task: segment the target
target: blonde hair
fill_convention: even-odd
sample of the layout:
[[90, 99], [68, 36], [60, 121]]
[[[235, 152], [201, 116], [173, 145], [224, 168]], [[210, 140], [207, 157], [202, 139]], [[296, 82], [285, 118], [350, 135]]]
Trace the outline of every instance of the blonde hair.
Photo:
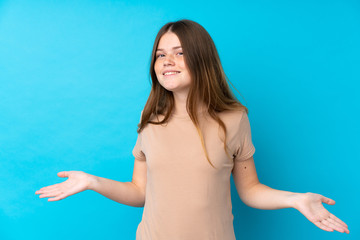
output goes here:
[[[156, 59], [156, 52], [160, 39], [165, 33], [170, 32], [176, 34], [180, 41], [183, 50], [185, 62], [188, 68], [191, 79], [191, 83], [186, 105], [188, 113], [198, 132], [205, 155], [209, 163], [214, 167], [209, 158], [205, 145], [204, 138], [199, 125], [199, 121], [197, 113], [197, 106], [199, 106], [199, 101], [205, 104], [208, 113], [219, 125], [224, 133], [224, 150], [230, 158], [226, 145], [226, 127], [223, 121], [219, 118], [217, 113], [227, 110], [243, 110], [248, 114], [248, 109], [239, 102], [235, 97], [229, 87], [227, 78], [223, 70], [217, 50], [213, 41], [208, 32], [199, 24], [190, 20], [181, 20], [174, 22], [170, 22], [164, 25], [159, 31], [155, 39], [152, 51], [151, 58], [150, 74], [152, 81], [152, 86], [150, 94], [142, 113], [141, 121], [138, 126], [138, 134], [142, 131], [147, 124], [155, 124], [157, 125], [167, 123], [174, 109], [174, 100], [173, 93], [162, 87], [159, 83], [155, 73], [154, 66]], [[161, 114], [165, 117], [161, 120], [155, 121], [151, 119]]]

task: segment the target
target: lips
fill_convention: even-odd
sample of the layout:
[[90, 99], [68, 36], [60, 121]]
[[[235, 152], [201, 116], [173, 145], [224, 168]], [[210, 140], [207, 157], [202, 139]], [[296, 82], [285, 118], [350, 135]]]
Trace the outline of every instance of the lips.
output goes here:
[[180, 73], [180, 71], [170, 70], [166, 70], [168, 71], [164, 71], [163, 74], [165, 76], [175, 75], [179, 73]]

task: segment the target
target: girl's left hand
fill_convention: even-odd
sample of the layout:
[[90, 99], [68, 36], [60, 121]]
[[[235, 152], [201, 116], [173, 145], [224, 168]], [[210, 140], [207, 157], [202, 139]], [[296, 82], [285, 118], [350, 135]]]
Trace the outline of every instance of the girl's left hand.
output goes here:
[[297, 194], [294, 200], [294, 208], [301, 212], [307, 219], [313, 223], [318, 227], [323, 230], [331, 232], [335, 230], [339, 232], [344, 232], [349, 233], [348, 227], [345, 223], [325, 209], [322, 203], [325, 203], [330, 205], [334, 205], [335, 201], [331, 199], [325, 197], [319, 194], [309, 193], [302, 194]]

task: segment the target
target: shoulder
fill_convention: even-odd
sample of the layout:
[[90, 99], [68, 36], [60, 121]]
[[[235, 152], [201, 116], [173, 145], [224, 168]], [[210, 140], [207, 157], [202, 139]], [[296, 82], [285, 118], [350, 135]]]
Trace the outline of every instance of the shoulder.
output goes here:
[[233, 134], [237, 135], [245, 131], [250, 128], [250, 124], [249, 122], [248, 115], [245, 109], [241, 109], [237, 110], [225, 111], [219, 113], [218, 115], [219, 117], [223, 122], [226, 127], [226, 131], [230, 134], [229, 136]]
[[145, 134], [150, 131], [151, 132], [152, 132], [157, 129], [162, 128], [166, 126], [167, 126], [168, 121], [164, 122], [161, 122], [164, 120], [165, 116], [161, 114], [157, 114], [159, 115], [154, 115], [150, 116], [150, 117], [147, 122], [143, 129], [140, 133]]
[[245, 110], [244, 109], [240, 109], [238, 110], [229, 110], [223, 111], [219, 113], [218, 114], [219, 118], [225, 123], [234, 124], [238, 125], [241, 121], [243, 118], [247, 118], [247, 114]]

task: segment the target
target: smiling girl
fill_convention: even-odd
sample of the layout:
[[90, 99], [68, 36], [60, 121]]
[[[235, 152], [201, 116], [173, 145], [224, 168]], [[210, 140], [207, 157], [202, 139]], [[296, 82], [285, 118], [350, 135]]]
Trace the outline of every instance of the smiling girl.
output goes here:
[[135, 157], [132, 182], [120, 182], [92, 175], [79, 171], [69, 171], [57, 173], [59, 177], [68, 177], [66, 181], [35, 191], [42, 198], [49, 198], [48, 201], [56, 201], [85, 190], [93, 190], [117, 202], [131, 206], [144, 207], [143, 216], [136, 233], [136, 239], [147, 240], [153, 239], [180, 240], [231, 240], [235, 239], [230, 191], [230, 178], [232, 174], [239, 195], [244, 203], [254, 208], [265, 209], [295, 208], [318, 227], [326, 231], [336, 231], [349, 233], [347, 225], [324, 208], [322, 203], [334, 205], [334, 201], [321, 195], [312, 193], [296, 193], [272, 189], [260, 183], [257, 176], [253, 156], [255, 150], [252, 140], [247, 108], [236, 99], [230, 90], [215, 46], [210, 36], [202, 26], [190, 20], [182, 20], [164, 25], [157, 35], [153, 46], [150, 70], [152, 81], [152, 89], [141, 116], [138, 131], [138, 138], [132, 153]]

